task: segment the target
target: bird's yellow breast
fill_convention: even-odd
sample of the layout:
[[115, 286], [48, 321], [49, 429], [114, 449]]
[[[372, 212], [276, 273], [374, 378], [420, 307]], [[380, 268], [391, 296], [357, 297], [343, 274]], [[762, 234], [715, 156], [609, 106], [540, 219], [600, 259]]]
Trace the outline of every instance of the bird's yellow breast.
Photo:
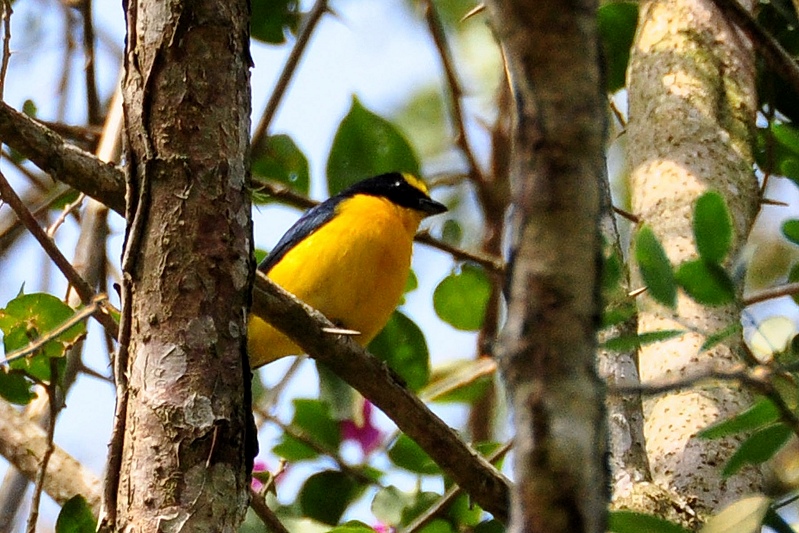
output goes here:
[[[362, 332], [355, 339], [364, 346], [371, 341], [383, 327], [401, 298], [409, 272], [412, 250], [413, 238], [424, 215], [414, 210], [401, 207], [382, 197], [357, 195], [341, 202], [336, 208], [335, 216], [288, 251], [269, 271], [268, 277], [301, 300], [318, 310], [337, 325]], [[251, 366], [257, 367], [283, 356], [302, 353], [301, 349], [258, 317], [252, 316], [249, 327], [249, 350]]]

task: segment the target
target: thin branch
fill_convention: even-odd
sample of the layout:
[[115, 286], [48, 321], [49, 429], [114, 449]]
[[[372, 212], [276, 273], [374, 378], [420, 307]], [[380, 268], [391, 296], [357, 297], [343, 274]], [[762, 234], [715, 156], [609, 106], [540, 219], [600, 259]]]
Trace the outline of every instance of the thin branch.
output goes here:
[[2, 3], [3, 15], [2, 13], [3, 27], [2, 61], [0, 64], [0, 100], [4, 99], [4, 94], [5, 82], [9, 61], [11, 55], [10, 46], [11, 31], [10, 24], [10, 18], [13, 11], [12, 9], [10, 0], [3, 0]]
[[449, 47], [441, 21], [431, 0], [425, 0], [423, 9], [428, 28], [440, 57], [449, 89], [452, 108], [452, 118], [455, 124], [456, 134], [455, 143], [464, 155], [469, 167], [469, 174], [475, 184], [481, 191], [481, 197], [483, 193], [482, 189], [486, 187], [486, 180], [468, 141], [467, 133], [462, 105], [463, 91], [457, 76]]
[[737, 26], [744, 32], [772, 70], [776, 72], [783, 80], [789, 84], [795, 94], [799, 94], [799, 67], [790, 54], [781, 46], [779, 42], [762, 27], [745, 8], [735, 0], [712, 0], [715, 5]]
[[81, 206], [87, 195], [80, 193], [75, 201], [65, 206], [61, 213], [53, 223], [48, 228], [46, 232], [49, 238], [53, 238], [56, 232], [65, 221], [68, 216]]
[[289, 533], [289, 532], [272, 510], [267, 505], [264, 497], [260, 494], [251, 488], [250, 489], [250, 506], [267, 528], [270, 533]]
[[256, 272], [252, 312], [272, 324], [312, 357], [325, 365], [360, 392], [388, 415], [402, 431], [419, 444], [435, 462], [483, 508], [503, 523], [507, 521], [510, 489], [510, 481], [460, 439], [457, 433], [430, 411], [428, 407], [407, 389], [386, 366], [367, 352], [349, 337], [333, 336], [324, 333], [323, 328], [335, 326], [329, 320], [273, 283], [262, 273]]
[[751, 305], [765, 301], [782, 297], [795, 295], [799, 294], [799, 282], [794, 282], [758, 291], [743, 298], [742, 303], [745, 307]]
[[0, 140], [25, 156], [38, 167], [55, 179], [73, 187], [106, 205], [117, 213], [124, 214], [124, 177], [121, 170], [112, 164], [105, 163], [96, 157], [66, 142], [62, 137], [33, 119], [15, 110], [3, 102], [0, 102]]
[[49, 362], [50, 364], [50, 381], [46, 387], [48, 397], [49, 413], [49, 418], [47, 426], [47, 443], [38, 474], [36, 478], [27, 527], [27, 533], [35, 533], [38, 519], [39, 507], [48, 465], [55, 449], [54, 442], [54, 437], [55, 427], [58, 410], [57, 392], [58, 384], [58, 358], [52, 357]]
[[329, 457], [333, 460], [340, 471], [363, 484], [375, 484], [374, 479], [367, 476], [362, 472], [348, 465], [341, 457], [336, 454], [335, 450], [331, 450], [320, 443], [311, 436], [284, 423], [273, 415], [262, 413], [266, 420], [276, 425], [286, 434], [310, 448], [319, 454]]
[[[430, 521], [438, 516], [447, 509], [457, 496], [463, 492], [462, 488], [456, 485], [452, 485], [436, 503], [420, 515], [398, 533], [414, 533], [425, 527]], [[487, 457], [488, 461], [493, 464], [502, 459], [513, 447], [512, 439], [501, 446]]]
[[491, 273], [502, 276], [505, 271], [505, 264], [502, 259], [468, 251], [451, 245], [430, 235], [428, 231], [425, 230], [418, 233], [415, 238], [416, 242], [422, 243], [433, 247], [449, 254], [453, 256], [456, 260], [473, 262], [478, 264]]
[[799, 436], [799, 419], [792, 408], [785, 401], [779, 392], [773, 385], [773, 378], [783, 372], [764, 364], [748, 367], [741, 364], [729, 369], [707, 369], [692, 376], [686, 376], [676, 380], [657, 382], [642, 383], [630, 386], [619, 385], [608, 387], [608, 394], [621, 395], [636, 393], [647, 395], [656, 395], [673, 392], [709, 381], [735, 381], [747, 386], [771, 400], [777, 408], [784, 423], [789, 426], [795, 435]]
[[[0, 173], [0, 197], [12, 208], [23, 223], [74, 288], [84, 304], [88, 305], [92, 302], [96, 295], [93, 289], [79, 274], [38, 224], [33, 216], [17, 195], [2, 173]], [[117, 324], [106, 309], [111, 305], [106, 303], [93, 316], [110, 334], [117, 336]]]
[[274, 117], [276, 111], [309, 41], [315, 29], [323, 14], [329, 11], [327, 0], [318, 0], [308, 14], [298, 34], [297, 39], [264, 110], [258, 125], [253, 135], [251, 145], [256, 154], [266, 137], [268, 129]]
[[624, 218], [635, 224], [641, 223], [640, 217], [622, 209], [615, 206], [611, 207], [615, 213]]
[[100, 105], [95, 74], [95, 50], [94, 41], [95, 39], [91, 13], [92, 13], [92, 0], [82, 0], [79, 4], [82, 20], [83, 18], [83, 41], [85, 80], [87, 104], [88, 124], [99, 124], [102, 119], [100, 109]]

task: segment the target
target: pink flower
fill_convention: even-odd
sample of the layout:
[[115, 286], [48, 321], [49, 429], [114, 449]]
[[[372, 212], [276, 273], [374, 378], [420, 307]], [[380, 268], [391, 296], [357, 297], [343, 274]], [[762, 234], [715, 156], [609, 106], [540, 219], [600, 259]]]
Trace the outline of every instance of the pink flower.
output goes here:
[[355, 441], [360, 447], [364, 456], [368, 455], [378, 447], [380, 446], [382, 436], [379, 430], [373, 425], [372, 414], [372, 405], [368, 400], [364, 400], [361, 421], [347, 420], [341, 422], [342, 435], [345, 441], [350, 440]]
[[258, 473], [268, 473], [268, 466], [266, 462], [261, 460], [255, 460], [253, 467], [253, 476], [251, 479], [251, 486], [253, 490], [257, 492], [261, 490], [264, 486], [263, 482], [259, 478]]
[[395, 528], [393, 526], [385, 525], [381, 523], [372, 526], [372, 529], [377, 533], [393, 533], [395, 532]]

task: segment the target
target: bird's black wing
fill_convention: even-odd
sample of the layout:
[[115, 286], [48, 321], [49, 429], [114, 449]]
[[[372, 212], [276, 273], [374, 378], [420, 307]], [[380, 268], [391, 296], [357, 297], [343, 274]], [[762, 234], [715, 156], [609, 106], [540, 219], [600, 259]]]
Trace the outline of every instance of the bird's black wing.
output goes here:
[[339, 196], [335, 196], [305, 212], [283, 236], [271, 251], [258, 266], [258, 269], [266, 274], [296, 245], [334, 218], [336, 206], [345, 198]]

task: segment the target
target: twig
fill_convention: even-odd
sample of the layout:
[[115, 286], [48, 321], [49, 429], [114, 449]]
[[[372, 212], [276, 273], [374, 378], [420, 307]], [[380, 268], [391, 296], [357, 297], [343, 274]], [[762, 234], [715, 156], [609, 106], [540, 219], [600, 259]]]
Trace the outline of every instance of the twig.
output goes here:
[[[462, 488], [457, 485], [452, 485], [445, 493], [435, 504], [421, 514], [398, 533], [414, 533], [420, 530], [424, 527], [433, 519], [444, 511], [454, 500], [459, 495], [463, 492]], [[485, 458], [490, 462], [493, 464], [502, 459], [513, 447], [513, 440], [507, 442]]]
[[47, 445], [41, 461], [40, 469], [36, 478], [27, 527], [27, 533], [35, 533], [38, 519], [39, 506], [43, 490], [47, 467], [54, 450], [54, 435], [55, 427], [58, 411], [57, 392], [58, 382], [58, 358], [53, 358], [50, 358], [50, 380], [46, 388], [48, 396], [49, 414], [49, 418], [47, 426]]
[[83, 48], [85, 60], [84, 64], [87, 105], [88, 124], [99, 124], [101, 121], [100, 105], [95, 76], [95, 51], [94, 42], [95, 38], [92, 20], [92, 0], [81, 0], [79, 3], [80, 10], [83, 21]]
[[618, 385], [608, 388], [608, 394], [621, 395], [639, 393], [645, 395], [654, 395], [672, 392], [699, 384], [703, 382], [716, 380], [727, 381], [736, 381], [749, 387], [768, 398], [774, 403], [780, 413], [782, 419], [798, 437], [799, 435], [799, 419], [792, 409], [784, 400], [772, 383], [772, 378], [781, 372], [768, 365], [761, 364], [749, 367], [740, 364], [728, 369], [710, 369], [675, 380], [656, 382], [643, 383], [630, 386]]
[[11, 52], [10, 51], [10, 41], [11, 35], [10, 18], [13, 11], [12, 9], [10, 0], [2, 0], [2, 5], [3, 13], [2, 17], [3, 21], [3, 46], [2, 61], [0, 64], [0, 101], [4, 98], [5, 81]]
[[[78, 273], [40, 226], [27, 208], [21, 201], [2, 173], [0, 171], [0, 196], [15, 212], [25, 226], [39, 243], [47, 254], [75, 289], [81, 300], [85, 305], [89, 305], [96, 296], [93, 289]], [[111, 305], [106, 303], [93, 316], [110, 334], [117, 336], [117, 326], [112, 317], [105, 309]]]
[[641, 221], [640, 217], [622, 209], [615, 206], [611, 207], [615, 213], [628, 220], [637, 225]]
[[735, 0], [712, 0], [715, 5], [737, 26], [744, 32], [772, 70], [779, 74], [782, 79], [789, 84], [795, 94], [799, 94], [799, 68], [793, 58], [779, 43], [776, 39], [772, 36], [756, 21], [748, 11]]
[[272, 510], [267, 505], [263, 496], [251, 488], [250, 489], [250, 506], [267, 528], [270, 533], [289, 533], [289, 532]]
[[475, 155], [469, 144], [462, 105], [463, 91], [457, 76], [444, 30], [436, 9], [431, 0], [425, 0], [423, 9], [428, 28], [440, 57], [449, 89], [452, 109], [452, 116], [456, 130], [455, 142], [465, 157], [469, 168], [469, 174], [478, 189], [483, 189], [486, 185], [486, 180], [478, 163]]
[[300, 29], [295, 43], [273, 91], [268, 101], [257, 127], [253, 135], [251, 145], [257, 154], [265, 138], [269, 127], [281, 100], [296, 69], [300, 59], [317, 25], [323, 14], [329, 11], [327, 0], [317, 0]]
[[58, 218], [53, 222], [47, 230], [46, 233], [48, 237], [53, 238], [56, 232], [65, 221], [68, 215], [75, 211], [83, 202], [87, 195], [80, 193], [75, 201], [65, 206]]
[[102, 305], [108, 300], [107, 295], [103, 294], [98, 294], [89, 305], [78, 311], [67, 320], [54, 329], [39, 337], [34, 341], [23, 347], [8, 354], [4, 361], [0, 361], [0, 365], [7, 364], [34, 352], [72, 327], [76, 324], [86, 319], [99, 310]]
[[276, 425], [286, 434], [307, 446], [321, 455], [328, 456], [334, 461], [341, 472], [362, 483], [367, 484], [375, 484], [374, 479], [367, 476], [362, 472], [354, 468], [349, 465], [331, 449], [327, 448], [312, 437], [301, 431], [299, 431], [293, 427], [284, 423], [275, 416], [268, 414], [264, 414], [266, 420]]
[[793, 282], [759, 291], [743, 298], [741, 303], [746, 306], [781, 297], [799, 294], [799, 282]]
[[463, 487], [481, 507], [503, 523], [507, 521], [510, 481], [460, 439], [456, 432], [441, 420], [417, 397], [408, 391], [385, 365], [369, 354], [350, 337], [338, 337], [325, 334], [321, 328], [334, 326], [329, 320], [273, 283], [262, 272], [256, 272], [253, 294], [252, 312], [273, 325], [312, 357], [319, 361], [360, 392], [382, 410], [442, 468], [455, 482]]
[[505, 264], [502, 259], [472, 252], [456, 247], [433, 237], [426, 230], [418, 233], [415, 238], [416, 242], [422, 243], [433, 247], [450, 254], [457, 260], [464, 261], [470, 261], [480, 265], [491, 273], [502, 276], [505, 270]]

